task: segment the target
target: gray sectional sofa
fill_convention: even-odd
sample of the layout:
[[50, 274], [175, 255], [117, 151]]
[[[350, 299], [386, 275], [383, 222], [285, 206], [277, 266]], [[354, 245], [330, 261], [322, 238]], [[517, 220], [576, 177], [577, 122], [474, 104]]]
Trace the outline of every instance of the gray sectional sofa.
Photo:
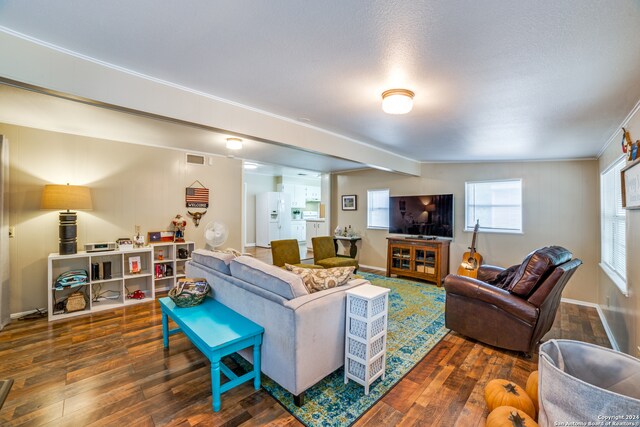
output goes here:
[[[261, 353], [262, 357], [262, 372], [293, 394], [296, 404], [302, 404], [304, 391], [344, 364], [346, 290], [369, 282], [362, 279], [354, 279], [343, 286], [309, 294], [298, 275], [248, 256], [233, 257], [227, 254], [198, 249], [192, 253], [192, 260], [186, 263], [186, 273], [188, 277], [204, 277], [212, 287], [214, 298], [230, 308], [264, 327], [265, 331]], [[251, 363], [252, 353], [244, 350], [241, 355]]]

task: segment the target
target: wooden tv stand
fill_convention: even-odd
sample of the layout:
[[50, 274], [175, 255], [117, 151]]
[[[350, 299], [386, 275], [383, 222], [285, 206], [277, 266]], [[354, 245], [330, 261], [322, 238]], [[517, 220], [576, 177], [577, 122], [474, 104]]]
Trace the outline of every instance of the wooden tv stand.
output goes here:
[[435, 283], [440, 287], [446, 275], [449, 274], [449, 246], [450, 242], [447, 240], [431, 240], [414, 238], [388, 237], [388, 247], [386, 276], [389, 277], [393, 274], [421, 279]]

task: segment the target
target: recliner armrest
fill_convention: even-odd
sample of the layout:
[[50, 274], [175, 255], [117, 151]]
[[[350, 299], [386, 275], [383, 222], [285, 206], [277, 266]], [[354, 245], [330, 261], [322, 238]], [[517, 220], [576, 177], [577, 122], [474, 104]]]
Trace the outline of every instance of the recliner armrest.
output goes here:
[[478, 270], [478, 280], [485, 282], [488, 282], [494, 279], [500, 273], [505, 269], [497, 266], [489, 265], [481, 265]]
[[447, 294], [451, 293], [493, 305], [507, 312], [533, 326], [538, 318], [538, 308], [534, 306], [527, 301], [504, 290], [472, 278], [449, 274], [444, 281], [444, 286]]

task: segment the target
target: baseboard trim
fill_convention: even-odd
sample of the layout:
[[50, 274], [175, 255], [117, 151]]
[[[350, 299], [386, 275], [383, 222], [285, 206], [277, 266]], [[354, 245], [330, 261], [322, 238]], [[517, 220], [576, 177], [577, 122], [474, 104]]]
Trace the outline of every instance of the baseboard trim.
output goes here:
[[591, 307], [595, 308], [599, 316], [605, 330], [605, 332], [610, 342], [613, 349], [617, 351], [621, 351], [611, 329], [601, 308], [598, 304], [584, 301], [566, 298], [561, 298], [561, 302]]
[[359, 266], [365, 268], [374, 270], [378, 271], [382, 271], [386, 272], [386, 269], [384, 268], [362, 264], [359, 264]]
[[10, 318], [14, 320], [23, 317], [23, 316], [38, 312], [39, 311], [46, 311], [45, 307], [40, 309], [37, 309], [25, 311], [24, 312], [12, 313], [10, 316]]
[[253, 243], [247, 243], [243, 246], [248, 247], [254, 247], [256, 246], [255, 242]]

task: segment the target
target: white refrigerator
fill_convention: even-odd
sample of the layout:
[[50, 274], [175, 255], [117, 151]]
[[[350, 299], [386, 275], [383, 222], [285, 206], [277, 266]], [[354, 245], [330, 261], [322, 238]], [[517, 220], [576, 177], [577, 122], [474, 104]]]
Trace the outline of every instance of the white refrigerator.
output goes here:
[[283, 192], [268, 192], [256, 195], [256, 246], [269, 248], [271, 240], [279, 240], [292, 238], [291, 231], [291, 195]]

